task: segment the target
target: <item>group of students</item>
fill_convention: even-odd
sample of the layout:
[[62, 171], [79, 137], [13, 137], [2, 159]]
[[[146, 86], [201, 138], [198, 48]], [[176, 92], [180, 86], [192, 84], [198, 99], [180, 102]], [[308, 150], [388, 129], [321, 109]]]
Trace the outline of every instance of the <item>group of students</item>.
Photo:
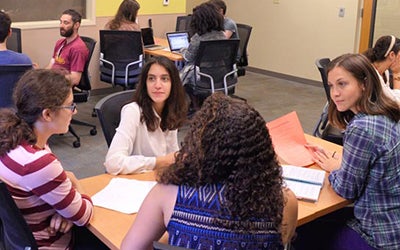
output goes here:
[[[189, 128], [181, 146], [178, 145], [177, 130], [186, 120], [187, 102], [179, 73], [173, 62], [163, 57], [150, 58], [144, 65], [133, 100], [121, 109], [121, 121], [106, 156], [105, 165], [110, 174], [127, 174], [155, 170], [158, 183], [148, 195], [142, 205], [134, 223], [122, 242], [121, 249], [151, 249], [153, 240], [158, 240], [167, 230], [169, 244], [194, 249], [282, 249], [290, 242], [298, 249], [400, 249], [400, 150], [400, 110], [395, 98], [388, 93], [397, 91], [387, 87], [383, 72], [389, 68], [394, 72], [393, 83], [396, 88], [399, 47], [398, 38], [387, 36], [378, 40], [373, 49], [365, 54], [344, 54], [331, 61], [327, 71], [332, 101], [329, 105], [329, 122], [344, 130], [343, 152], [337, 153], [330, 152], [317, 145], [307, 145], [317, 165], [329, 172], [329, 183], [337, 194], [354, 202], [354, 206], [345, 208], [297, 228], [297, 201], [293, 193], [285, 186], [265, 121], [257, 111], [245, 102], [217, 93], [210, 96], [191, 120]], [[53, 249], [83, 249], [102, 249], [107, 248], [90, 233], [73, 233], [89, 223], [93, 212], [93, 205], [73, 174], [63, 169], [61, 163], [51, 151], [47, 143], [49, 136], [66, 132], [72, 117], [77, 111], [72, 99], [73, 78], [55, 70], [35, 69], [24, 74], [15, 87], [13, 96], [16, 109], [0, 109], [0, 179], [5, 182], [32, 231], [39, 247]]]

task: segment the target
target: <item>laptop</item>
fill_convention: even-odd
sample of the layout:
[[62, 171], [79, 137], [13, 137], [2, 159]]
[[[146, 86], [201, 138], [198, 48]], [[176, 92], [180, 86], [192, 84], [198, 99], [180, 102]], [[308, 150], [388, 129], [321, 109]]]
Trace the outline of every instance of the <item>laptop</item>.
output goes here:
[[173, 53], [181, 54], [180, 51], [182, 48], [186, 48], [188, 47], [190, 42], [189, 33], [184, 31], [179, 31], [177, 32], [170, 32], [166, 33], [166, 35], [168, 42], [170, 50]]
[[153, 32], [152, 28], [148, 27], [150, 28], [142, 28], [141, 31], [143, 43], [145, 49], [154, 50], [161, 49], [166, 48], [160, 45], [156, 45], [154, 39]]

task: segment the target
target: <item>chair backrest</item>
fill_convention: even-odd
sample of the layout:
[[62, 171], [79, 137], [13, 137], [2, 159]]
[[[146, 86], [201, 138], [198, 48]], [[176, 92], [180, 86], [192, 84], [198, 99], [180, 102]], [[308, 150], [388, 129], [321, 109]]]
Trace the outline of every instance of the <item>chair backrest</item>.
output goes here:
[[21, 29], [17, 28], [11, 28], [12, 30], [12, 34], [11, 36], [7, 38], [7, 42], [6, 43], [7, 49], [17, 52], [21, 53], [22, 51], [22, 44]]
[[193, 31], [191, 27], [191, 23], [192, 17], [191, 15], [188, 15], [184, 16], [177, 16], [176, 24], [176, 28], [175, 31], [186, 31], [188, 32], [190, 37], [193, 36]]
[[27, 65], [23, 64], [25, 65], [0, 65], [0, 89], [1, 87], [0, 96], [0, 107], [12, 107], [14, 106], [13, 102], [12, 97], [13, 90], [16, 83], [19, 79], [23, 73], [32, 68], [32, 65]]
[[127, 90], [125, 91], [119, 92], [111, 94], [103, 98], [95, 105], [95, 109], [101, 125], [103, 133], [105, 137], [108, 147], [109, 147], [114, 136], [116, 128], [118, 127], [120, 120], [120, 113], [123, 106], [133, 100], [135, 90]]
[[248, 65], [247, 48], [251, 33], [252, 29], [252, 26], [247, 25], [238, 23], [237, 26], [240, 40], [239, 51], [240, 55], [238, 63], [238, 66], [246, 66]]
[[[224, 39], [222, 40], [215, 40], [201, 41], [197, 55], [195, 59], [195, 77], [194, 77], [196, 89], [211, 89], [220, 90], [224, 89], [228, 93], [224, 86], [224, 81], [228, 88], [233, 86], [237, 83], [236, 66], [236, 59], [239, 43], [239, 39]], [[198, 73], [200, 75], [200, 79], [198, 82]], [[205, 73], [209, 76], [204, 76]], [[214, 86], [211, 85], [213, 81]], [[196, 72], [199, 70], [200, 73]]]
[[38, 249], [36, 242], [30, 229], [16, 204], [10, 194], [5, 183], [0, 181], [0, 245], [0, 249], [11, 250], [11, 249], [34, 250]]
[[315, 63], [320, 73], [323, 85], [327, 99], [328, 103], [330, 100], [330, 90], [328, 85], [327, 74], [327, 66], [329, 65], [330, 61], [330, 59], [328, 58], [319, 58], [321, 59], [317, 59]]
[[91, 90], [91, 85], [89, 73], [89, 65], [95, 48], [96, 42], [97, 41], [92, 38], [84, 36], [81, 36], [81, 38], [85, 43], [89, 51], [88, 58], [86, 62], [84, 67], [84, 71], [82, 73], [81, 79], [77, 87], [82, 90]]
[[128, 82], [131, 85], [137, 82], [143, 63], [143, 51], [142, 36], [140, 31], [130, 31], [108, 30], [99, 30], [100, 38], [100, 75], [101, 80], [110, 83], [128, 86]]

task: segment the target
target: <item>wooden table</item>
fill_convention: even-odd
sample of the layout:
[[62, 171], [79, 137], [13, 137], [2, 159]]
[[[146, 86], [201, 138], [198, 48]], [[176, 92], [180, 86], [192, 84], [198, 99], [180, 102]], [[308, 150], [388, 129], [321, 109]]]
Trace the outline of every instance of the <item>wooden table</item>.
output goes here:
[[[164, 56], [175, 62], [185, 61], [184, 60], [182, 56], [183, 55], [176, 54], [164, 49], [158, 49], [154, 50], [146, 49], [145, 47], [144, 52], [146, 55], [155, 56]], [[160, 45], [161, 45], [168, 48], [169, 47], [167, 39], [161, 38], [155, 38], [155, 44]]]
[[[125, 235], [135, 219], [136, 214], [130, 215], [107, 209], [95, 206], [94, 209], [94, 216], [88, 228], [92, 232], [103, 242], [112, 249], [118, 249]], [[326, 179], [320, 194], [319, 200], [315, 203], [303, 201], [299, 201], [298, 218], [298, 226], [302, 225], [315, 219], [334, 211], [344, 207], [350, 203], [350, 201], [343, 199], [336, 194], [331, 187], [327, 179], [328, 173]], [[106, 186], [112, 178], [118, 177], [141, 180], [154, 180], [154, 173], [152, 172], [134, 175], [123, 175], [113, 176], [108, 174], [104, 174], [83, 179], [80, 182], [88, 195], [92, 196]], [[341, 146], [340, 146], [306, 134], [306, 140], [311, 143], [317, 144], [322, 146], [326, 149], [332, 151], [341, 151]], [[312, 168], [320, 168], [313, 164]]]

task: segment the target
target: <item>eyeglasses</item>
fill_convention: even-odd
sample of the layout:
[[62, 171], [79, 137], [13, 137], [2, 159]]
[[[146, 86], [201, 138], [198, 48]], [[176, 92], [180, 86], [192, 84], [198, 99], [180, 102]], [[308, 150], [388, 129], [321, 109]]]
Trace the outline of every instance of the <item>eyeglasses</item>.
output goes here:
[[77, 106], [77, 104], [75, 103], [70, 104], [72, 105], [64, 106], [59, 106], [58, 108], [68, 109], [72, 111], [70, 112], [74, 112], [76, 110]]

